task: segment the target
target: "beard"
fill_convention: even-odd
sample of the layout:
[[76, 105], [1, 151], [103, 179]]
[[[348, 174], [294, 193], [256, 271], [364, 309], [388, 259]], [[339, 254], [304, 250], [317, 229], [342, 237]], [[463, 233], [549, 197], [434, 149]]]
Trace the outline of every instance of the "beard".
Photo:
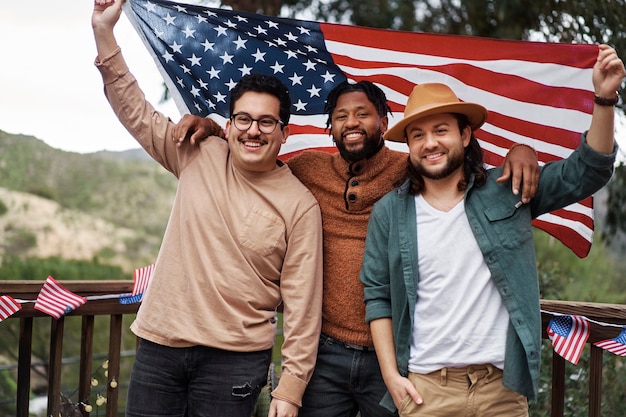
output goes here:
[[355, 162], [370, 158], [378, 152], [384, 143], [382, 136], [382, 132], [379, 130], [372, 135], [366, 133], [366, 137], [361, 148], [357, 150], [349, 150], [343, 141], [338, 141], [334, 140], [340, 154], [343, 159], [350, 162]]
[[447, 163], [442, 167], [438, 169], [428, 169], [420, 162], [415, 162], [411, 161], [411, 165], [416, 173], [428, 179], [437, 180], [445, 178], [451, 175], [459, 168], [463, 166], [464, 162], [464, 151], [459, 152], [455, 150], [455, 151], [449, 153]]

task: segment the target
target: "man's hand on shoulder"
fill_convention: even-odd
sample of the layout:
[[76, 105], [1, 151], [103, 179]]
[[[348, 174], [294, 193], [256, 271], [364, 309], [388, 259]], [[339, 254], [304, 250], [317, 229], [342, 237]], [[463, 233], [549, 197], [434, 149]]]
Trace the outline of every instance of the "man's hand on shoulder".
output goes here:
[[504, 182], [510, 179], [512, 183], [512, 192], [518, 196], [521, 187], [522, 191], [521, 201], [526, 204], [534, 197], [538, 186], [540, 174], [540, 168], [538, 162], [538, 156], [535, 150], [529, 146], [524, 144], [515, 144], [510, 149], [506, 156], [503, 166], [502, 176], [497, 179], [497, 182]]
[[225, 140], [225, 133], [223, 128], [216, 122], [211, 119], [189, 114], [185, 114], [181, 119], [174, 127], [172, 131], [174, 141], [179, 147], [185, 140], [189, 140], [190, 144], [194, 145], [198, 144], [210, 136], [218, 136]]

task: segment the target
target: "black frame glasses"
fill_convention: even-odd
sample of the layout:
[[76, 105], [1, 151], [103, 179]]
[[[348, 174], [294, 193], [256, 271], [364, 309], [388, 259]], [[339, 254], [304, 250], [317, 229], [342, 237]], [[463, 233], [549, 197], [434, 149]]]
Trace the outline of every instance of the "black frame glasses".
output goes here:
[[270, 116], [264, 116], [257, 119], [253, 118], [247, 113], [236, 113], [231, 116], [231, 120], [236, 128], [241, 131], [247, 131], [251, 127], [253, 122], [257, 122], [257, 125], [260, 132], [265, 134], [269, 134], [273, 133], [278, 125], [284, 126], [284, 123], [282, 121]]

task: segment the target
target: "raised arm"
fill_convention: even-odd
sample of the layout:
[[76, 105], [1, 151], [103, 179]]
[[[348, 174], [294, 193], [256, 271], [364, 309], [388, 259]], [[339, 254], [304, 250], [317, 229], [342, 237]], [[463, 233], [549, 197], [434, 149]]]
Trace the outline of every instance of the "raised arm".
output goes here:
[[94, 8], [92, 16], [92, 26], [94, 34], [98, 56], [98, 59], [101, 60], [112, 54], [118, 47], [117, 42], [115, 38], [113, 29], [121, 15], [123, 0], [95, 0], [94, 4]]
[[614, 106], [616, 103], [617, 91], [621, 84], [626, 73], [623, 62], [618, 56], [615, 50], [609, 46], [603, 44], [599, 46], [598, 57], [593, 69], [592, 79], [595, 93], [595, 102], [593, 111], [591, 124], [587, 136], [587, 142], [590, 147], [600, 153], [608, 154], [613, 151], [614, 139]]

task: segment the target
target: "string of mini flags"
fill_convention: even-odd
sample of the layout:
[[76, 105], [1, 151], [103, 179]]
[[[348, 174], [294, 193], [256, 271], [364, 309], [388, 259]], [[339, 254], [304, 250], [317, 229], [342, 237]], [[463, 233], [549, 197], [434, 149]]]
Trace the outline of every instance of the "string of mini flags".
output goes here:
[[542, 310], [543, 313], [551, 314], [552, 318], [548, 324], [546, 331], [553, 347], [554, 351], [568, 361], [576, 365], [581, 357], [583, 349], [589, 337], [590, 332], [588, 324], [592, 323], [603, 326], [614, 327], [619, 327], [622, 329], [619, 335], [613, 338], [603, 340], [593, 343], [596, 346], [619, 356], [626, 356], [626, 326], [607, 323], [592, 320], [584, 316], [574, 315], [568, 315]]
[[[154, 264], [133, 270], [134, 285], [131, 293], [90, 296], [84, 297], [73, 293], [65, 288], [51, 276], [47, 278], [36, 300], [19, 300], [7, 295], [0, 295], [0, 323], [21, 309], [23, 303], [35, 302], [34, 308], [58, 319], [91, 300], [111, 298], [118, 298], [121, 304], [139, 303], [147, 289], [154, 270]], [[619, 356], [626, 356], [626, 326], [605, 323], [589, 319], [585, 316], [569, 315], [542, 310], [543, 313], [551, 314], [552, 316], [546, 330], [555, 352], [570, 362], [576, 365], [579, 360], [590, 333], [589, 324], [593, 323], [603, 326], [622, 327], [619, 335], [613, 338], [595, 342], [594, 345]]]
[[152, 264], [141, 268], [135, 269], [133, 275], [134, 283], [132, 292], [123, 294], [109, 294], [83, 297], [68, 290], [64, 287], [55, 279], [51, 276], [48, 276], [39, 293], [36, 300], [30, 300], [16, 299], [8, 295], [0, 295], [0, 323], [21, 309], [23, 303], [35, 303], [34, 308], [51, 316], [58, 319], [69, 313], [89, 301], [95, 300], [117, 298], [121, 304], [130, 304], [140, 302], [148, 287], [154, 268], [154, 264]]

